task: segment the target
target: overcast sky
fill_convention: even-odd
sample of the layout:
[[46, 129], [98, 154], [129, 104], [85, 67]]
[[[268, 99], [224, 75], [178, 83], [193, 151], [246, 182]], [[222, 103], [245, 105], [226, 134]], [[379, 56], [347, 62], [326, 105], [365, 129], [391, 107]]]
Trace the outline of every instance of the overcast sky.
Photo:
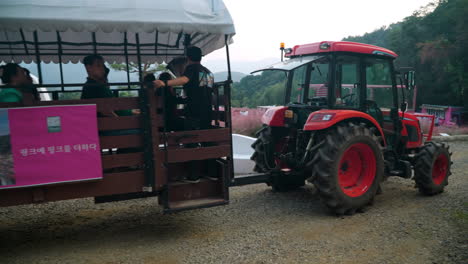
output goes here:
[[[432, 2], [432, 0], [319, 0], [289, 0], [283, 1], [261, 0], [223, 0], [230, 12], [235, 24], [236, 32], [234, 43], [230, 47], [232, 62], [239, 62], [267, 60], [273, 58], [280, 58], [279, 46], [281, 42], [285, 42], [287, 48], [298, 44], [311, 43], [326, 40], [338, 40], [351, 35], [361, 35], [389, 24], [401, 21], [420, 7]], [[208, 66], [218, 67], [216, 62], [225, 58], [225, 49], [214, 52], [203, 59]], [[211, 69], [215, 72], [223, 69]]]

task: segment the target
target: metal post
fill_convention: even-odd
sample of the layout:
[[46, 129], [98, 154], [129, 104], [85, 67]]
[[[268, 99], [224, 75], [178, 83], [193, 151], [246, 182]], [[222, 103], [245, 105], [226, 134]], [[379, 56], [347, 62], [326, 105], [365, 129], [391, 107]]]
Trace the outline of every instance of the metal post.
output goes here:
[[97, 47], [96, 36], [95, 32], [92, 32], [92, 38], [93, 46], [94, 54], [97, 54]]
[[[143, 76], [142, 76], [141, 59], [140, 44], [139, 37], [139, 33], [136, 33], [136, 37], [137, 55], [138, 70], [139, 76], [139, 82], [142, 82]], [[142, 84], [141, 87], [142, 88], [143, 88]]]
[[38, 72], [39, 84], [42, 84], [43, 82], [41, 66], [40, 54], [39, 53], [38, 38], [37, 31], [34, 31], [34, 41], [36, 57], [36, 61]]
[[126, 67], [127, 79], [128, 85], [128, 89], [130, 89], [130, 75], [128, 52], [128, 45], [127, 32], [125, 32], [124, 35], [124, 49], [125, 57]]
[[158, 55], [158, 44], [159, 34], [158, 30], [156, 30], [155, 35], [155, 46], [154, 44], [155, 48], [155, 55]]
[[184, 37], [184, 43], [183, 41], [184, 47], [184, 55], [188, 54], [187, 53], [187, 49], [191, 44], [191, 36], [189, 34], [185, 34]]
[[62, 46], [61, 39], [60, 35], [58, 31], [56, 31], [58, 44], [58, 50], [59, 66], [60, 72], [61, 86], [61, 90], [63, 93], [64, 89], [64, 81], [63, 74], [62, 57]]
[[[225, 124], [229, 127], [230, 135], [232, 135], [231, 108], [231, 89], [232, 80], [231, 71], [230, 58], [228, 40], [228, 35], [225, 35], [226, 54], [227, 58], [228, 75], [228, 79], [225, 83], [224, 92], [225, 101], [224, 105], [225, 109]], [[230, 138], [230, 152], [231, 156], [228, 158], [230, 174], [230, 178], [225, 181], [227, 183], [232, 183], [234, 179], [233, 152], [232, 140], [232, 136]], [[225, 190], [227, 196], [229, 191], [227, 187]]]
[[141, 59], [140, 47], [139, 34], [137, 33], [135, 34], [137, 53], [137, 58], [140, 87], [139, 93], [140, 101], [140, 106], [144, 123], [143, 137], [145, 142], [144, 147], [145, 173], [145, 178], [143, 190], [145, 192], [152, 192], [155, 185], [155, 172], [153, 148], [159, 148], [159, 145], [153, 146], [152, 133], [152, 128], [153, 124], [151, 118], [151, 113], [149, 113], [150, 106], [149, 105], [149, 100], [148, 96], [149, 92], [143, 88], [142, 78]]
[[22, 38], [23, 44], [26, 54], [27, 55], [29, 55], [29, 53], [26, 42], [24, 33], [21, 27], [20, 29], [20, 33]]
[[228, 35], [225, 35], [225, 41], [226, 49], [227, 59], [228, 75], [228, 81], [231, 82], [232, 82], [231, 70], [230, 59], [229, 49], [228, 40]]

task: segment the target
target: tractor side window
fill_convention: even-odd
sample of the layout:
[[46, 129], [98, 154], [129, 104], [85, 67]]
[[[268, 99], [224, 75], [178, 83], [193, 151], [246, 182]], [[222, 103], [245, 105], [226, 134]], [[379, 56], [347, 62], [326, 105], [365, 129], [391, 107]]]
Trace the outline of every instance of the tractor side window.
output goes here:
[[391, 70], [391, 62], [386, 59], [372, 58], [370, 59], [366, 59], [366, 76], [367, 100], [375, 102], [379, 108], [390, 109], [394, 106], [393, 95], [393, 90]]
[[301, 97], [303, 92], [305, 81], [306, 74], [307, 64], [305, 64], [295, 69], [294, 72], [293, 81], [292, 79], [291, 95], [289, 99], [289, 102], [301, 102]]
[[337, 58], [336, 71], [336, 85], [335, 94], [336, 98], [335, 105], [336, 107], [355, 108], [359, 108], [359, 93], [361, 89], [360, 66], [360, 61], [358, 57], [348, 56], [340, 56]]

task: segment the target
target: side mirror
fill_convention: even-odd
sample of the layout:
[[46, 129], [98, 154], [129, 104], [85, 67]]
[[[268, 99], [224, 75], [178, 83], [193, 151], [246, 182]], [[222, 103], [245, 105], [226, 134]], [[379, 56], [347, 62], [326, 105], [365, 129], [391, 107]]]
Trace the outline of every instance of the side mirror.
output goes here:
[[408, 103], [406, 102], [402, 102], [400, 106], [400, 109], [403, 113], [406, 112], [408, 105]]
[[404, 80], [406, 89], [411, 90], [409, 89], [414, 89], [415, 85], [415, 71], [409, 71], [404, 73]]

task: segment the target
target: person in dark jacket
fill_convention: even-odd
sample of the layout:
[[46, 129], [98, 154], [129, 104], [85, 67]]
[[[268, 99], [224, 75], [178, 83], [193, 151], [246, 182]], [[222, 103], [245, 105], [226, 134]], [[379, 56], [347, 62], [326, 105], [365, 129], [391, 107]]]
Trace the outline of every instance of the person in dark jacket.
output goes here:
[[[185, 120], [184, 128], [188, 130], [205, 129], [210, 129], [212, 122], [212, 93], [214, 82], [213, 74], [205, 67], [201, 64], [202, 52], [200, 48], [193, 46], [187, 48], [187, 64], [181, 77], [171, 80], [154, 80], [154, 88], [177, 86], [183, 86], [186, 97]], [[217, 180], [216, 160], [206, 160], [204, 161], [190, 161], [190, 173], [186, 180], [188, 182], [194, 183], [198, 182], [201, 176], [201, 170], [200, 165], [204, 165], [206, 177], [212, 180]], [[198, 147], [193, 144], [189, 144], [185, 147]], [[204, 143], [201, 145], [207, 147], [212, 144]]]
[[166, 86], [183, 86], [186, 97], [186, 118], [191, 122], [191, 129], [207, 129], [211, 128], [212, 116], [212, 92], [214, 81], [213, 74], [205, 67], [201, 63], [202, 53], [200, 48], [194, 46], [187, 48], [187, 65], [182, 76], [172, 80], [154, 80], [154, 88], [158, 88]]

